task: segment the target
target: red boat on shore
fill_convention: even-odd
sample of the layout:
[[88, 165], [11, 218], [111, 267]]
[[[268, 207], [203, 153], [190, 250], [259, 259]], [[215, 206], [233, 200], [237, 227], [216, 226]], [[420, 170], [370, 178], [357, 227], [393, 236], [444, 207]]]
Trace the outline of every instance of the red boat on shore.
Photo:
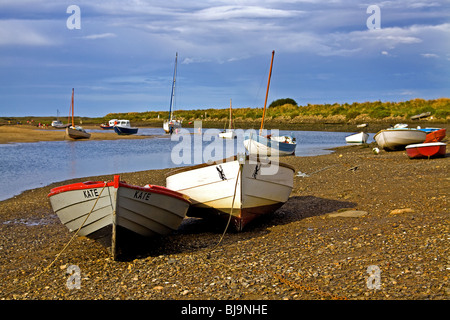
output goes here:
[[419, 158], [443, 157], [445, 157], [446, 153], [446, 143], [440, 142], [429, 142], [431, 143], [412, 144], [405, 147], [408, 157], [412, 159]]
[[443, 128], [427, 133], [424, 143], [435, 142], [439, 142], [444, 139], [444, 138], [446, 135], [446, 129], [444, 128]]

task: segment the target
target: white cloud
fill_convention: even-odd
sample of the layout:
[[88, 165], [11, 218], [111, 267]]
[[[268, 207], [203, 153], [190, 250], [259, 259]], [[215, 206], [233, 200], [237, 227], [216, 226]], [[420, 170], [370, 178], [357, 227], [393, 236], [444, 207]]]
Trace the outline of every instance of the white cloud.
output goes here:
[[108, 38], [113, 38], [117, 36], [113, 33], [103, 33], [101, 34], [94, 34], [82, 37], [84, 39], [92, 40]]
[[48, 37], [49, 36], [38, 31], [38, 25], [29, 21], [25, 20], [0, 20], [0, 45], [5, 46], [5, 45], [34, 46], [45, 46], [54, 45], [55, 41]]
[[296, 16], [304, 12], [296, 10], [283, 10], [271, 8], [267, 8], [259, 6], [235, 6], [220, 6], [212, 7], [200, 10], [194, 13], [193, 16], [200, 19], [207, 20], [223, 20], [241, 18], [284, 18]]
[[440, 57], [436, 54], [432, 53], [425, 53], [420, 55], [426, 58], [436, 58]]

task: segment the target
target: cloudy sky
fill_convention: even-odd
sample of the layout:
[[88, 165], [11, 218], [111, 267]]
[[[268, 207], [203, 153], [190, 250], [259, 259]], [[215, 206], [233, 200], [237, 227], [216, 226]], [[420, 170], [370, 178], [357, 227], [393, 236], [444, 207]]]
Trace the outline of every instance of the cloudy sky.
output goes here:
[[61, 117], [68, 115], [72, 88], [75, 88], [75, 115], [92, 117], [103, 116], [111, 112], [135, 112], [168, 110], [169, 106], [175, 55], [179, 54], [176, 96], [176, 109], [228, 108], [231, 98], [235, 107], [263, 107], [272, 49], [275, 53], [269, 102], [279, 98], [293, 98], [301, 105], [312, 103], [346, 103], [369, 101], [401, 101], [417, 98], [431, 99], [450, 96], [450, 1], [405, 0], [376, 2], [348, 0], [247, 0], [240, 1], [130, 0], [124, 1], [50, 0], [0, 0], [0, 116], [56, 116], [58, 109]]

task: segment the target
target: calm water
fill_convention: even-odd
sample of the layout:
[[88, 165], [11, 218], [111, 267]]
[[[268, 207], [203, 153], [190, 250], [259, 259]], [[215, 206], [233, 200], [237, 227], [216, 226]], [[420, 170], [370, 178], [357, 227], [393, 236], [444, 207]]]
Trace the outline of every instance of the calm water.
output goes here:
[[[140, 128], [138, 135], [154, 136], [150, 139], [129, 140], [85, 141], [59, 141], [30, 143], [0, 144], [0, 201], [9, 198], [26, 190], [44, 186], [51, 183], [76, 178], [118, 173], [177, 167], [205, 162], [210, 159], [217, 160], [245, 151], [241, 139], [229, 140], [223, 140], [216, 137], [219, 130], [212, 131], [204, 129], [202, 134], [193, 134], [194, 128], [187, 129], [191, 134], [184, 134], [174, 135], [172, 139], [164, 133], [163, 128]], [[297, 140], [296, 156], [312, 156], [330, 153], [330, 148], [346, 145], [345, 137], [352, 133], [343, 132], [288, 131], [280, 131], [280, 134], [292, 134]], [[369, 138], [369, 142], [373, 141], [373, 133]], [[86, 130], [91, 132], [104, 131], [100, 130]]]

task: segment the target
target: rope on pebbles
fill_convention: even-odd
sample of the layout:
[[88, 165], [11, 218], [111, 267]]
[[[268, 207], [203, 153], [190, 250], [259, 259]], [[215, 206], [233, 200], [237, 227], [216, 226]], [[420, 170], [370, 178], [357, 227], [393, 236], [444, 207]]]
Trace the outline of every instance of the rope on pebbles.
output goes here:
[[38, 278], [43, 274], [48, 271], [53, 264], [58, 260], [61, 255], [68, 247], [73, 240], [78, 234], [81, 229], [82, 228], [93, 211], [99, 199], [107, 184], [106, 180], [105, 183], [92, 208], [87, 216], [76, 232], [75, 232], [71, 238], [63, 248], [57, 255], [53, 261], [43, 270], [36, 275], [31, 277], [30, 281], [25, 283], [10, 291], [4, 294], [4, 295], [8, 295], [17, 291], [21, 288], [26, 286], [26, 285], [30, 286], [32, 282], [36, 280]]

